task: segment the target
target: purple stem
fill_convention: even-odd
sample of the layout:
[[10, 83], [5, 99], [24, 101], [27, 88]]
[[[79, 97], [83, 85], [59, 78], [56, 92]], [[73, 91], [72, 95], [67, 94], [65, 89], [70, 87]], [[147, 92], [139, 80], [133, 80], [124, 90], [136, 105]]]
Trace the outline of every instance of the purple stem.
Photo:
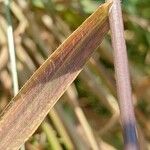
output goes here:
[[109, 19], [110, 23], [111, 34], [112, 40], [112, 44], [114, 51], [114, 61], [116, 77], [117, 91], [119, 101], [120, 109], [121, 120], [123, 129], [124, 141], [125, 146], [125, 150], [138, 150], [139, 148], [137, 135], [136, 122], [134, 111], [133, 102], [132, 104], [131, 88], [129, 74], [128, 63], [126, 47], [124, 35], [124, 28], [123, 24], [120, 0], [113, 0], [112, 10], [111, 10]]

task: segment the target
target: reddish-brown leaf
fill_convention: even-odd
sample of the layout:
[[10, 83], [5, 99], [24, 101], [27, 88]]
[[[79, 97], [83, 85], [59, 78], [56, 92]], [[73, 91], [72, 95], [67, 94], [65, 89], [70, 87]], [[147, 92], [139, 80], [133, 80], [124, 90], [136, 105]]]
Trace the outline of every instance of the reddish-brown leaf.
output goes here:
[[3, 113], [1, 117], [0, 126], [0, 148], [4, 150], [14, 150], [19, 148], [34, 132], [43, 120], [47, 114], [61, 96], [65, 91], [68, 86], [70, 85], [80, 72], [82, 70], [83, 66], [90, 57], [93, 52], [95, 48], [97, 48], [103, 39], [105, 35], [109, 30], [108, 15], [109, 8], [111, 4], [110, 2], [102, 5], [74, 32], [68, 37], [64, 43], [60, 45], [56, 51], [50, 56], [32, 76], [27, 82], [16, 96], [12, 100], [7, 108]]

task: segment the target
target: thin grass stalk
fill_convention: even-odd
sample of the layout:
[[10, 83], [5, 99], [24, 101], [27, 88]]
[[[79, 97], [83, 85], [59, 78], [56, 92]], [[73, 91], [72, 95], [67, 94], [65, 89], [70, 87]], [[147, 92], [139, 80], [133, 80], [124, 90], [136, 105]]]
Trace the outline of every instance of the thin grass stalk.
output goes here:
[[[17, 94], [19, 90], [18, 78], [17, 71], [16, 61], [15, 48], [14, 42], [13, 31], [12, 23], [11, 19], [10, 6], [10, 0], [5, 0], [6, 17], [7, 21], [7, 34], [8, 46], [10, 61], [10, 67], [12, 76], [13, 88], [13, 92], [14, 96], [17, 95]], [[23, 144], [22, 147], [21, 146], [20, 150], [25, 150], [25, 146]]]
[[136, 119], [135, 118], [133, 104], [132, 102], [131, 89], [129, 74], [128, 63], [126, 47], [124, 35], [124, 30], [122, 16], [120, 0], [113, 0], [113, 4], [109, 19], [110, 21], [111, 34], [112, 40], [112, 44], [114, 51], [114, 62], [116, 75], [117, 89], [118, 97], [120, 105], [120, 109], [122, 125], [123, 129], [124, 142], [125, 150], [135, 150], [139, 149], [138, 142], [136, 123]]
[[74, 147], [72, 142], [63, 124], [60, 118], [60, 117], [55, 109], [53, 107], [49, 113], [49, 115], [51, 119], [52, 120], [55, 127], [57, 131], [60, 135], [63, 143], [64, 143], [66, 150], [72, 150], [73, 148]]
[[15, 96], [17, 94], [19, 89], [18, 84], [18, 80], [17, 73], [16, 64], [15, 49], [14, 42], [13, 31], [11, 19], [10, 8], [10, 2], [9, 0], [5, 0], [6, 12], [7, 26], [8, 24], [7, 29], [7, 33], [8, 47], [10, 59], [10, 65], [12, 77], [13, 83], [13, 92]]
[[46, 122], [43, 122], [41, 126], [44, 132], [46, 133], [47, 139], [48, 142], [51, 150], [62, 150], [62, 149], [61, 145], [59, 141], [56, 133], [50, 124], [45, 121]]
[[99, 149], [95, 136], [94, 138], [94, 134], [91, 127], [90, 126], [83, 111], [79, 105], [78, 101], [77, 100], [77, 92], [75, 87], [73, 83], [69, 88], [68, 87], [67, 94], [68, 96], [71, 101], [74, 108], [75, 113], [82, 127], [87, 138], [92, 149], [93, 150], [97, 150]]
[[59, 102], [55, 107], [56, 110], [61, 118], [62, 122], [63, 120], [64, 125], [70, 136], [74, 145], [74, 149], [81, 150], [85, 149], [89, 149], [89, 145], [85, 142], [83, 138], [77, 129], [76, 130], [77, 126], [75, 124], [70, 118], [64, 110], [61, 104]]

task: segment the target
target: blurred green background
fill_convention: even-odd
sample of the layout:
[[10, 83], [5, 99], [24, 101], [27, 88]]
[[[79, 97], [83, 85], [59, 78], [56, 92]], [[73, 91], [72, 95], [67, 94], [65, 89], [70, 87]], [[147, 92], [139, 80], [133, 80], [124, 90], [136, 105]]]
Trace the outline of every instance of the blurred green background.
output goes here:
[[[95, 52], [92, 57], [86, 65], [81, 73], [55, 106], [50, 112], [35, 134], [25, 143], [25, 150], [71, 150], [75, 149], [80, 150], [95, 150], [99, 149], [106, 150], [119, 150], [123, 149], [123, 142], [119, 116], [119, 112], [116, 94], [115, 77], [113, 61], [113, 51], [111, 45], [110, 32], [101, 45]], [[100, 5], [105, 1], [95, 0], [16, 0], [14, 1], [9, 1], [10, 5], [10, 12], [11, 22], [13, 29], [17, 63], [17, 70], [20, 88], [47, 57]], [[148, 0], [141, 1], [135, 0], [122, 1], [123, 16], [125, 31], [125, 36], [128, 54], [132, 88], [132, 94], [135, 108], [135, 112], [138, 124], [138, 129], [140, 145], [143, 150], [150, 150], [150, 63], [150, 1]], [[4, 0], [0, 0], [0, 110], [1, 112], [14, 95], [13, 90], [12, 76], [10, 71], [11, 69], [7, 44], [8, 41], [6, 35], [8, 18], [6, 16], [7, 9], [4, 4]]]

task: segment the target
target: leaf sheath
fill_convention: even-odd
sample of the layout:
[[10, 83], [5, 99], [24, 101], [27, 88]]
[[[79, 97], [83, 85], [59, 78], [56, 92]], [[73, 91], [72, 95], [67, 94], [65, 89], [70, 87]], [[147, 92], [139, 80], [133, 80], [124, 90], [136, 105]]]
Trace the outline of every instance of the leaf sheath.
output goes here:
[[110, 15], [110, 25], [112, 41], [112, 45], [114, 50], [114, 64], [115, 68], [116, 78], [117, 91], [120, 108], [121, 122], [122, 122], [124, 141], [124, 149], [127, 150], [138, 150], [139, 148], [137, 130], [133, 104], [132, 99], [131, 85], [130, 81], [128, 63], [127, 52], [125, 40], [124, 35], [124, 29], [123, 24], [121, 7], [120, 0], [114, 0], [113, 2], [113, 6]]

